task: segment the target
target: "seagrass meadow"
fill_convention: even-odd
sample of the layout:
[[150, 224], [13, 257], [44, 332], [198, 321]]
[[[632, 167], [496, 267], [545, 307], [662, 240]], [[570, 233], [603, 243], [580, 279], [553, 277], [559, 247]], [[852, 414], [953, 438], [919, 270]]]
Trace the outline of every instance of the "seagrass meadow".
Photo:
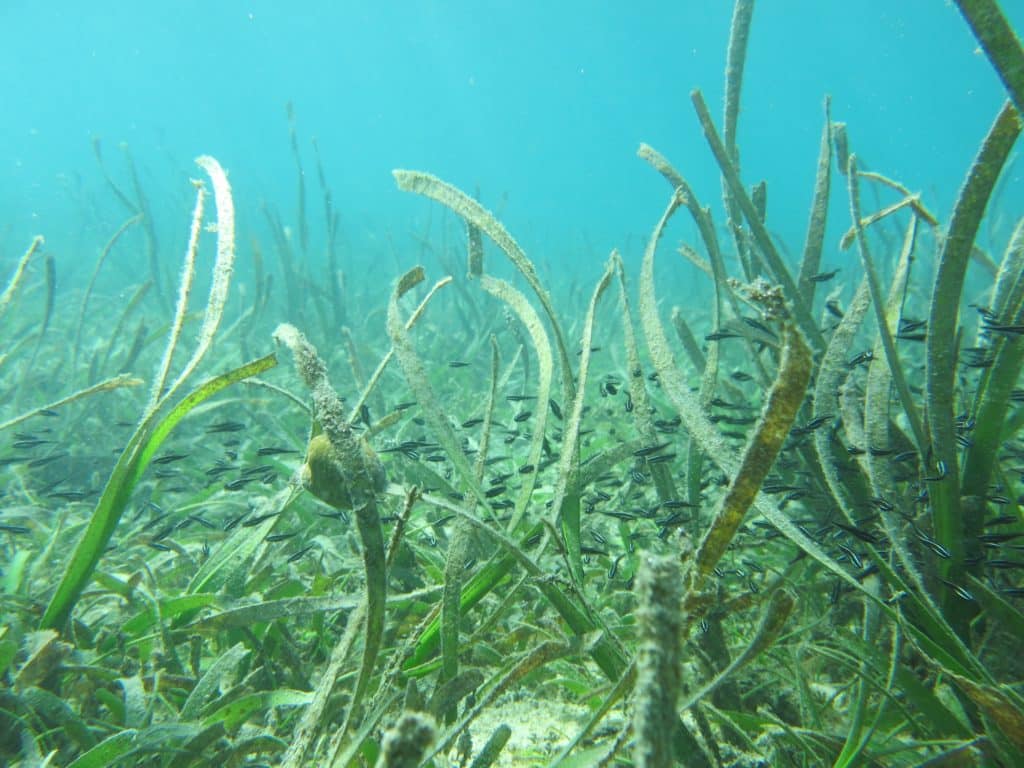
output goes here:
[[[691, 92], [692, 108], [721, 176], [722, 201], [702, 200], [665, 154], [641, 144], [635, 173], [661, 175], [665, 193], [636, 266], [612, 251], [595, 286], [552, 285], [504, 224], [475, 197], [425, 170], [394, 170], [396, 190], [425, 199], [444, 223], [417, 235], [422, 266], [391, 274], [386, 296], [354, 277], [339, 241], [339, 215], [320, 157], [307, 177], [293, 113], [288, 114], [298, 190], [295, 224], [233, 191], [226, 170], [210, 155], [196, 160], [184, 263], [168, 267], [132, 154], [95, 155], [107, 192], [125, 212], [80, 284], [57, 295], [58, 269], [42, 233], [15, 258], [0, 299], [0, 758], [2, 766], [256, 766], [753, 768], [757, 766], [1015, 766], [1024, 764], [1024, 438], [1024, 218], [996, 247], [978, 235], [999, 211], [998, 185], [1023, 126], [1024, 50], [995, 0], [955, 0], [1008, 94], [964, 175], [949, 216], [937, 216], [929, 196], [858, 161], [857, 126], [835, 121], [824, 99], [815, 185], [800, 254], [791, 258], [772, 232], [765, 185], [744, 178], [736, 134], [753, 0], [736, 0], [727, 55], [724, 119], [717, 123], [700, 91]], [[709, 301], [679, 306], [663, 274], [682, 264], [701, 274]], [[141, 244], [131, 284], [111, 290], [104, 265], [130, 239]], [[693, 222], [694, 240], [671, 243], [665, 230], [678, 218]], [[822, 266], [825, 251], [845, 253], [842, 277]], [[841, 242], [826, 242], [826, 221], [843, 221]], [[243, 225], [256, 219], [272, 234], [264, 244]], [[323, 270], [304, 257], [315, 247], [326, 256]]]

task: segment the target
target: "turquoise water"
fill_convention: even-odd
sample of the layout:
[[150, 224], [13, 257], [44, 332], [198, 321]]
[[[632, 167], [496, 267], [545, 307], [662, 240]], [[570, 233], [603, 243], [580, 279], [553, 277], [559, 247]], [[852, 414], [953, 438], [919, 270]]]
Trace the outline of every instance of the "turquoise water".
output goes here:
[[[1024, 420], [1024, 282], [1020, 282], [1024, 183], [1006, 91], [953, 2], [763, 0], [754, 8], [737, 136], [739, 175], [756, 202], [727, 227], [720, 172], [690, 97], [699, 88], [720, 131], [732, 2], [214, 2], [50, 4], [0, 0], [0, 688], [0, 765], [181, 765], [564, 766], [696, 766], [1014, 764], [1021, 737]], [[949, 222], [962, 182], [1000, 110], [989, 163], [1003, 164], [977, 235]], [[834, 138], [822, 259], [803, 249], [828, 98]], [[672, 161], [709, 217], [686, 199], [662, 233], [658, 217], [680, 198], [636, 152], [644, 143]], [[435, 755], [377, 760], [390, 728], [434, 741]], [[857, 156], [864, 237], [854, 245], [849, 181], [840, 164], [840, 134]], [[187, 255], [191, 220], [199, 243], [194, 285]], [[1011, 24], [1024, 25], [1024, 2], [1005, 2]], [[907, 186], [895, 193], [873, 171]]]
[[[0, 10], [0, 92], [3, 96], [0, 255], [6, 262], [33, 234], [44, 233], [66, 270], [86, 244], [106, 239], [122, 212], [105, 192], [89, 146], [101, 137], [107, 158], [115, 162], [119, 142], [128, 143], [153, 198], [163, 198], [161, 227], [177, 227], [188, 204], [180, 180], [197, 154], [213, 153], [230, 172], [241, 209], [255, 211], [264, 200], [294, 221], [295, 174], [289, 149], [285, 105], [294, 104], [313, 206], [318, 204], [310, 140], [317, 137], [345, 236], [357, 251], [428, 216], [427, 204], [396, 192], [389, 171], [397, 166], [428, 170], [467, 190], [478, 189], [537, 260], [577, 267], [591, 280], [613, 246], [635, 256], [665, 198], [663, 183], [634, 157], [639, 142], [647, 142], [672, 159], [706, 202], [719, 199], [718, 176], [688, 99], [690, 89], [700, 88], [720, 121], [730, 3], [490, 2], [304, 2], [42, 3], [8, 0]], [[759, 3], [754, 14], [739, 133], [745, 179], [768, 181], [771, 226], [792, 249], [802, 242], [826, 94], [832, 95], [834, 119], [848, 122], [854, 149], [865, 162], [920, 191], [935, 212], [947, 215], [964, 172], [1004, 96], [1001, 86], [953, 5], [928, 1], [843, 3], [796, 0]], [[1022, 200], [1016, 167], [1004, 190], [1007, 208]], [[1005, 3], [1011, 18], [1024, 22], [1024, 5]], [[259, 215], [252, 215], [250, 233], [266, 238]]]

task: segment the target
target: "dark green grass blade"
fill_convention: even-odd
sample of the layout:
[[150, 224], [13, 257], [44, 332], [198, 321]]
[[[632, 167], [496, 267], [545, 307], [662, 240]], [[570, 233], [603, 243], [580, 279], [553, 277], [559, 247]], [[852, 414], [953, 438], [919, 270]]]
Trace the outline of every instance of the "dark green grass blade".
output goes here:
[[[965, 539], [980, 532], [980, 520], [965, 525], [960, 502], [960, 483], [954, 425], [955, 401], [954, 392], [956, 339], [958, 314], [955, 310], [959, 305], [968, 262], [976, 234], [997, 179], [1021, 130], [1021, 122], [1014, 107], [1007, 102], [999, 113], [968, 173], [956, 204], [937, 268], [930, 306], [926, 344], [926, 390], [928, 431], [935, 462], [945, 468], [943, 481], [931, 483], [930, 494], [935, 540], [950, 552], [951, 557], [940, 562], [940, 577], [949, 582], [962, 585], [964, 576]], [[942, 607], [954, 628], [963, 637], [967, 636], [970, 617], [974, 611], [972, 604], [959, 598], [951, 588], [943, 589]]]
[[109, 479], [84, 535], [76, 547], [63, 576], [40, 622], [40, 628], [59, 629], [64, 625], [93, 572], [114, 531], [138, 481], [155, 454], [174, 428], [192, 409], [235, 382], [262, 373], [277, 364], [275, 355], [268, 355], [209, 380], [195, 389], [161, 418], [155, 414], [138, 428], [121, 455]]

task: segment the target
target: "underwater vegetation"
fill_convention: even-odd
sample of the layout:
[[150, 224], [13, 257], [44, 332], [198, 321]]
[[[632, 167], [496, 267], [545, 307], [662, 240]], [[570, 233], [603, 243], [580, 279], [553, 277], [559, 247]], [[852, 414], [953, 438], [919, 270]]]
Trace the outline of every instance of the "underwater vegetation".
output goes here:
[[[397, 275], [384, 307], [346, 276], [336, 210], [317, 154], [324, 242], [314, 245], [294, 115], [288, 113], [299, 182], [297, 236], [268, 208], [273, 261], [253, 241], [246, 272], [236, 268], [235, 201], [224, 168], [204, 155], [176, 296], [162, 266], [151, 208], [127, 153], [128, 186], [95, 154], [112, 193], [128, 214], [103, 247], [85, 288], [57, 303], [57, 265], [38, 236], [16, 263], [0, 303], [0, 764], [28, 766], [645, 766], [1016, 766], [1024, 753], [1024, 523], [1020, 482], [1024, 466], [1024, 218], [994, 254], [977, 237], [1023, 123], [1024, 51], [993, 0], [956, 1], [1010, 94], [968, 169], [949, 221], [939, 221], [921, 194], [857, 162], [855, 129], [833, 120], [826, 99], [813, 200], [799, 265], [788, 264], [768, 228], [765, 187], [744, 182], [735, 137], [753, 0], [736, 0], [727, 65], [725, 117], [720, 129], [698, 90], [691, 102], [722, 176], [724, 228], [665, 156], [643, 144], [638, 156], [666, 180], [664, 210], [654, 213], [638, 276], [613, 251], [589, 296], [555, 296], [507, 228], [474, 198], [428, 172], [395, 170], [397, 188], [439, 203], [466, 236], [423, 239], [423, 257], [444, 275], [430, 286], [425, 265]], [[666, 228], [675, 217], [691, 217], [700, 238], [678, 252], [708, 277], [708, 308], [677, 308], [654, 272]], [[103, 297], [102, 265], [126, 235], [140, 238], [148, 271], [119, 305]], [[822, 265], [827, 217], [850, 222], [840, 244], [857, 284], [842, 286]], [[206, 240], [216, 248], [204, 306], [195, 297]], [[849, 209], [828, 210], [831, 189], [843, 189]], [[310, 272], [310, 253], [324, 254], [327, 274]], [[216, 223], [206, 226], [210, 187]]]

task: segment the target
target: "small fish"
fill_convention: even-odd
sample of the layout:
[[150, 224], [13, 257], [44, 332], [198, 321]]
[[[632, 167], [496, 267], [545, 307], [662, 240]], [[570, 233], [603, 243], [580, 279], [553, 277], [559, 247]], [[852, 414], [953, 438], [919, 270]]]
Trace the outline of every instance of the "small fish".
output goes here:
[[617, 556], [609, 570], [606, 577], [610, 580], [615, 579], [618, 571], [619, 565], [621, 561], [625, 556], [624, 553]]
[[297, 535], [298, 531], [292, 531], [294, 532], [271, 534], [266, 536], [264, 540], [269, 543], [273, 543], [287, 540]]
[[345, 523], [348, 523], [348, 516], [344, 511], [336, 510], [331, 512], [321, 511], [317, 511], [316, 514], [321, 517], [329, 519], [340, 520]]
[[753, 376], [749, 374], [742, 371], [735, 371], [730, 374], [730, 378], [738, 382], [749, 382], [753, 380]]
[[175, 454], [165, 454], [152, 460], [152, 463], [156, 465], [163, 465], [182, 460], [189, 456], [186, 454]]
[[1024, 563], [1015, 561], [1000, 559], [991, 559], [984, 562], [987, 567], [1004, 570], [1024, 568]]
[[457, 360], [453, 360], [448, 362], [449, 368], [461, 368], [468, 367], [469, 364], [466, 362]]
[[259, 457], [283, 454], [291, 454], [298, 453], [297, 450], [284, 447], [272, 446], [267, 447], [262, 447], [257, 450], [257, 454]]
[[234, 466], [222, 460], [218, 460], [216, 464], [211, 468], [205, 471], [205, 473], [208, 477], [215, 478], [221, 475], [234, 470]]
[[772, 337], [777, 337], [774, 331], [773, 331], [764, 324], [756, 319], [744, 316], [742, 318], [743, 322], [752, 328]]
[[853, 368], [866, 363], [871, 362], [874, 358], [873, 351], [865, 351], [850, 359], [847, 363], [847, 368]]
[[844, 317], [844, 313], [837, 302], [832, 300], [826, 302], [825, 306], [828, 311], [836, 318], [841, 319]]
[[561, 408], [559, 404], [553, 399], [549, 399], [549, 406], [553, 415], [559, 420], [563, 420], [563, 413]]
[[514, 415], [513, 421], [517, 423], [521, 423], [529, 419], [532, 415], [532, 411], [522, 411]]
[[993, 351], [986, 347], [970, 347], [962, 350], [961, 365], [967, 368], [977, 368], [979, 369], [991, 367], [994, 363], [995, 359], [995, 355]]
[[311, 544], [294, 553], [287, 558], [287, 562], [290, 563], [296, 562], [313, 549], [314, 545]]
[[48, 444], [53, 443], [53, 441], [43, 439], [22, 433], [18, 433], [16, 441], [12, 442], [12, 447], [17, 450], [30, 450], [37, 447]]
[[855, 567], [859, 569], [863, 567], [862, 561], [859, 555], [851, 548], [843, 544], [839, 544], [839, 548], [844, 552]]
[[31, 533], [31, 529], [25, 526], [4, 523], [0, 523], [0, 532], [5, 532], [14, 535], [22, 535]]
[[627, 391], [625, 394], [625, 402], [624, 407], [626, 412], [632, 412], [634, 408], [633, 400], [630, 393]]
[[926, 321], [907, 318], [902, 318], [899, 323], [898, 333], [908, 333], [920, 330], [926, 326]]
[[651, 456], [646, 459], [647, 463], [651, 465], [670, 462], [676, 458], [677, 454], [673, 452], [673, 453], [662, 454]]
[[633, 455], [637, 457], [645, 457], [650, 456], [670, 446], [671, 442], [665, 442], [639, 449], [633, 452]]
[[633, 512], [615, 511], [598, 510], [599, 513], [622, 521], [631, 521], [637, 519], [640, 516]]
[[94, 494], [96, 491], [65, 491], [63, 492], [55, 492], [48, 495], [51, 498], [56, 498], [70, 502], [80, 501]]
[[506, 397], [507, 401], [512, 402], [520, 402], [532, 400], [536, 399], [536, 396], [530, 395], [513, 394]]
[[810, 282], [817, 283], [822, 283], [830, 281], [837, 275], [840, 270], [836, 269], [831, 271], [817, 273], [809, 277]]
[[35, 459], [28, 462], [26, 466], [33, 468], [37, 468], [68, 457], [69, 453], [61, 453]]
[[488, 489], [485, 493], [485, 498], [493, 498], [501, 495], [505, 493], [507, 489], [507, 487], [503, 485], [499, 485]]
[[229, 520], [225, 525], [224, 528], [225, 531], [229, 531], [236, 527], [247, 515], [248, 511], [238, 516]]
[[225, 421], [212, 424], [206, 428], [206, 433], [227, 433], [238, 432], [246, 429], [246, 425], [243, 423], [235, 421]]
[[948, 559], [952, 556], [949, 550], [919, 530], [916, 530], [917, 537], [921, 542], [935, 554], [944, 559]]
[[1002, 324], [994, 322], [986, 318], [982, 321], [982, 325], [985, 330], [1006, 335], [1018, 336], [1024, 333], [1024, 325], [1018, 325]]
[[669, 499], [661, 503], [659, 507], [666, 509], [678, 509], [695, 507], [695, 505], [680, 499]]
[[957, 596], [966, 601], [974, 601], [975, 599], [971, 593], [963, 587], [945, 579], [939, 579], [945, 584], [950, 587]]
[[927, 476], [922, 478], [922, 481], [927, 482], [937, 482], [943, 480], [947, 474], [947, 467], [944, 461], [939, 460], [936, 464], [937, 470], [937, 474], [933, 476]]
[[211, 529], [216, 528], [210, 521], [197, 514], [193, 513], [188, 515], [188, 519], [192, 520], [199, 523], [201, 525], [206, 528]]
[[707, 341], [718, 341], [736, 338], [742, 338], [740, 334], [729, 331], [719, 330], [706, 335], [704, 338]]
[[418, 404], [416, 401], [404, 401], [406, 402], [401, 402], [392, 407], [396, 411], [404, 411]]
[[794, 427], [790, 430], [790, 434], [796, 436], [808, 434], [818, 429], [833, 420], [835, 416], [829, 415], [823, 415], [813, 419], [802, 425]]
[[278, 515], [280, 512], [271, 512], [248, 519], [242, 523], [242, 527], [254, 527], [265, 521]]
[[988, 533], [978, 535], [977, 539], [984, 544], [990, 546], [997, 546], [1017, 539], [1024, 535], [1024, 533]]

